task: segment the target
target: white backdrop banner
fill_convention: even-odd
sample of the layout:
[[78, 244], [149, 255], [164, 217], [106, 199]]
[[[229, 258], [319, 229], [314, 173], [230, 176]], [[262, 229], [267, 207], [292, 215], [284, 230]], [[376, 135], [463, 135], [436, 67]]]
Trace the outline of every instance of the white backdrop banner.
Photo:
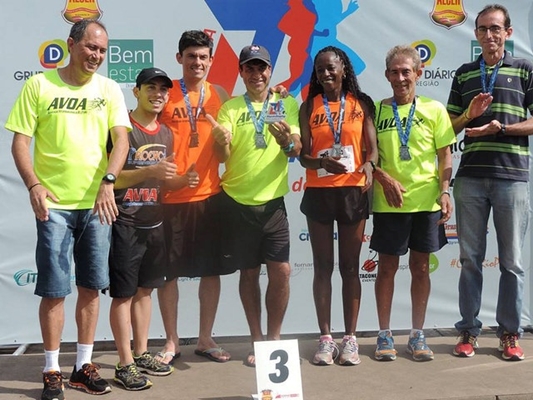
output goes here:
[[[480, 48], [474, 37], [474, 23], [477, 13], [487, 2], [479, 0], [424, 0], [381, 1], [361, 0], [196, 0], [161, 0], [152, 4], [142, 0], [61, 0], [43, 1], [20, 0], [3, 2], [0, 6], [0, 40], [4, 62], [0, 67], [4, 87], [0, 102], [0, 156], [5, 166], [0, 170], [0, 189], [4, 206], [0, 218], [0, 302], [5, 306], [0, 313], [0, 345], [41, 342], [38, 318], [39, 298], [33, 294], [37, 272], [34, 261], [36, 230], [27, 192], [15, 168], [10, 151], [12, 134], [3, 128], [12, 105], [26, 79], [35, 74], [64, 65], [68, 57], [65, 44], [72, 22], [80, 18], [99, 18], [107, 27], [110, 39], [107, 59], [98, 72], [119, 82], [125, 94], [128, 107], [134, 108], [135, 100], [131, 92], [138, 70], [155, 65], [175, 78], [181, 77], [181, 67], [176, 61], [177, 43], [183, 30], [204, 29], [215, 41], [214, 60], [208, 79], [225, 87], [230, 94], [243, 94], [244, 87], [238, 75], [238, 54], [243, 46], [253, 43], [261, 44], [269, 49], [273, 63], [273, 83], [283, 83], [299, 101], [305, 96], [315, 54], [323, 47], [331, 45], [344, 49], [351, 59], [363, 90], [377, 100], [391, 95], [391, 89], [384, 76], [384, 58], [388, 49], [397, 44], [408, 44], [418, 49], [424, 62], [423, 73], [416, 92], [446, 103], [454, 71], [463, 63], [474, 59], [480, 54]], [[291, 297], [282, 333], [303, 333], [318, 332], [312, 295], [313, 261], [305, 219], [298, 208], [305, 185], [305, 172], [297, 160], [290, 160], [289, 178], [291, 191], [286, 197], [291, 229]], [[460, 267], [455, 221], [453, 217], [445, 227], [450, 244], [431, 257], [432, 292], [427, 312], [426, 327], [452, 327], [459, 317], [457, 287]], [[248, 330], [238, 295], [238, 273], [223, 278], [221, 300], [213, 334], [217, 336], [246, 335]], [[372, 226], [371, 218], [366, 225], [365, 241], [360, 257], [363, 296], [358, 326], [359, 331], [378, 329], [374, 296], [377, 257], [368, 247]], [[533, 3], [529, 0], [501, 0], [510, 12], [514, 32], [506, 47], [517, 57], [533, 59]], [[488, 246], [484, 264], [483, 306], [480, 317], [485, 325], [495, 325], [495, 313], [500, 271], [494, 227], [488, 224]], [[198, 279], [180, 280], [179, 331], [181, 337], [196, 337], [198, 330]], [[392, 320], [393, 329], [410, 328], [410, 276], [406, 257], [402, 257], [396, 283]], [[343, 332], [340, 277], [336, 269], [333, 280], [332, 330]], [[531, 240], [528, 234], [524, 256], [527, 277], [522, 324], [530, 325], [531, 298], [530, 249]], [[96, 340], [113, 340], [108, 320], [110, 297], [103, 296]], [[67, 300], [64, 341], [76, 341], [73, 292]], [[150, 338], [165, 337], [155, 298]], [[461, 134], [452, 149], [454, 166], [458, 165], [463, 143]], [[264, 290], [268, 279], [264, 273], [260, 279]]]

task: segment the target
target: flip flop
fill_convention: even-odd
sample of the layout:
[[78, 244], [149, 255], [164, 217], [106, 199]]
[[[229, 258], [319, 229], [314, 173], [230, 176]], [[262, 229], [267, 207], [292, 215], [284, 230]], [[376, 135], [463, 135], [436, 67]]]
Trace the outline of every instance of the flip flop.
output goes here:
[[199, 356], [205, 357], [212, 361], [222, 363], [229, 361], [229, 357], [228, 359], [224, 359], [217, 357], [216, 357], [212, 354], [215, 353], [225, 354], [229, 355], [225, 350], [220, 347], [216, 347], [218, 348], [211, 348], [204, 350], [195, 349], [194, 353]]
[[[176, 359], [177, 359], [181, 356], [181, 352], [176, 353], [172, 352], [164, 352], [160, 351], [156, 353], [155, 357], [159, 358], [162, 364], [173, 365]], [[163, 361], [168, 358], [170, 358], [170, 360], [166, 363]]]
[[[247, 356], [244, 362], [244, 366], [245, 365], [249, 367], [255, 368], [256, 364], [255, 363], [255, 355], [254, 351], [250, 351]], [[253, 356], [254, 361], [252, 362], [250, 361]]]

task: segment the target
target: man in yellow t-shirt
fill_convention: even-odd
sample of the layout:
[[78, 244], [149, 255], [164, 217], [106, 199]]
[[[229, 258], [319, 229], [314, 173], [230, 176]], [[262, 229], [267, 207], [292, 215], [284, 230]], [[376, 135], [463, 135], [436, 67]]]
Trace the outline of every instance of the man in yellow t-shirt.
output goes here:
[[429, 361], [435, 357], [426, 342], [423, 328], [430, 291], [429, 256], [447, 243], [443, 224], [451, 217], [452, 205], [448, 189], [452, 171], [450, 144], [456, 141], [452, 125], [444, 106], [439, 102], [416, 94], [416, 82], [422, 73], [420, 56], [416, 50], [409, 46], [396, 46], [387, 53], [385, 74], [393, 91], [393, 96], [377, 103], [375, 121], [379, 154], [379, 165], [374, 175], [375, 181], [373, 203], [373, 231], [370, 248], [380, 254], [375, 289], [379, 328], [375, 358], [381, 362], [397, 359], [390, 324], [395, 275], [398, 269], [400, 256], [409, 252], [409, 267], [411, 274], [412, 329], [406, 349], [416, 361]]
[[[272, 71], [269, 53], [263, 46], [251, 45], [241, 51], [239, 61], [240, 74], [246, 87], [246, 93], [224, 103], [218, 113], [218, 124], [214, 123], [213, 134], [216, 141], [216, 151], [226, 168], [221, 178], [222, 194], [222, 225], [224, 234], [221, 240], [222, 262], [240, 269], [240, 294], [251, 334], [252, 342], [264, 340], [260, 313], [261, 309], [259, 279], [261, 264], [266, 262], [269, 280], [266, 298], [268, 319], [266, 340], [280, 340], [281, 326], [288, 302], [290, 269], [289, 260], [289, 229], [283, 196], [288, 192], [288, 157], [297, 157], [301, 148], [298, 119], [298, 103], [291, 97], [280, 99], [278, 94], [270, 94], [269, 87]], [[252, 351], [245, 362], [249, 365], [255, 366], [255, 357]]]
[[[67, 43], [71, 59], [66, 67], [33, 76], [25, 84], [5, 124], [5, 128], [14, 132], [12, 151], [16, 166], [28, 190], [37, 225], [36, 261], [38, 273], [35, 294], [41, 297], [39, 316], [46, 362], [43, 372], [42, 400], [63, 399], [63, 384], [59, 361], [59, 349], [62, 331], [65, 322], [64, 307], [65, 297], [71, 293], [71, 263], [74, 255], [78, 295], [76, 318], [78, 329], [77, 360], [68, 384], [92, 394], [101, 394], [111, 391], [111, 386], [98, 375], [98, 368], [91, 360], [99, 307], [99, 290], [109, 287], [108, 255], [110, 243], [111, 225], [118, 214], [112, 187], [124, 163], [128, 149], [127, 133], [131, 128], [123, 94], [116, 82], [95, 73], [104, 61], [108, 43], [107, 31], [101, 23], [94, 20], [80, 20], [73, 25]], [[113, 142], [113, 150], [108, 159], [106, 145], [109, 131]], [[32, 138], [36, 144], [32, 161], [30, 148]]]

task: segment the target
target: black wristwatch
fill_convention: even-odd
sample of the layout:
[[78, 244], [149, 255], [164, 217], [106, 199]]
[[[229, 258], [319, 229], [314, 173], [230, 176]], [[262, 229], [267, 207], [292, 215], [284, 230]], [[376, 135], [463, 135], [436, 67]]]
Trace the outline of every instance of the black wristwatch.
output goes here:
[[375, 161], [369, 160], [369, 162], [372, 168], [372, 173], [376, 172], [376, 164], [373, 162]]
[[502, 123], [501, 122], [500, 129], [496, 134], [496, 137], [501, 137], [505, 136], [506, 132], [506, 125]]
[[103, 178], [102, 180], [106, 182], [114, 184], [116, 181], [116, 176], [114, 174], [110, 173], [106, 173]]

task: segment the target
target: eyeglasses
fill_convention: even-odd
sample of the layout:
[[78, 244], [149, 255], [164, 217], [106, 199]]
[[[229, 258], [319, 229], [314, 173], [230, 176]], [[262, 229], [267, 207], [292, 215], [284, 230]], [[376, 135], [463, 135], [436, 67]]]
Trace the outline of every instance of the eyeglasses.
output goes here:
[[489, 30], [491, 33], [492, 34], [497, 35], [501, 33], [502, 31], [507, 29], [508, 28], [496, 25], [493, 25], [489, 27], [481, 26], [477, 27], [476, 30], [480, 35], [485, 35]]

